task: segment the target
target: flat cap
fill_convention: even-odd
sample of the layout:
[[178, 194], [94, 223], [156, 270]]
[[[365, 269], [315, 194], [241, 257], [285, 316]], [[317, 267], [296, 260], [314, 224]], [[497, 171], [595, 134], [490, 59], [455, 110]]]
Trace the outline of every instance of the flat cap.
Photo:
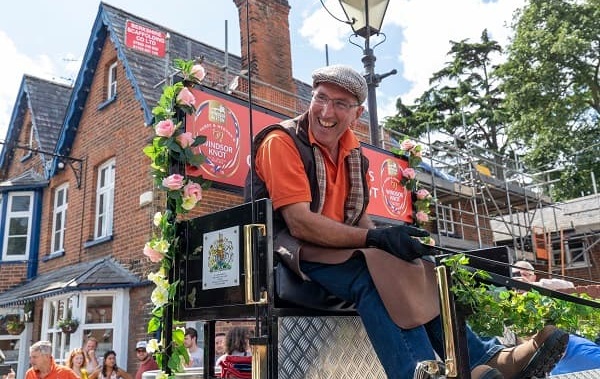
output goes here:
[[340, 86], [355, 96], [361, 105], [367, 97], [367, 84], [365, 78], [351, 67], [344, 65], [332, 65], [317, 69], [312, 74], [314, 88], [320, 83], [331, 83]]

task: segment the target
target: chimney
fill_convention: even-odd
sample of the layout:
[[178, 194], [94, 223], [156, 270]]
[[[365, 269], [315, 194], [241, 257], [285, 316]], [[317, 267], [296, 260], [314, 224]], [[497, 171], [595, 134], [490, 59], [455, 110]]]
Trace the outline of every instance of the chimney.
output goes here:
[[[239, 17], [241, 45], [242, 69], [246, 69], [250, 66], [253, 84], [255, 80], [292, 94], [296, 94], [296, 87], [293, 80], [291, 54], [289, 22], [289, 15], [290, 7], [287, 0], [233, 0], [238, 9]], [[279, 93], [277, 97], [280, 101], [282, 95], [287, 98], [284, 102], [289, 104], [277, 104], [283, 106], [294, 106], [294, 101], [283, 93]], [[246, 18], [247, 12], [246, 8], [247, 4], [250, 23], [250, 36], [248, 36], [248, 26]], [[258, 93], [264, 93], [267, 88], [256, 88]], [[250, 52], [247, 45], [248, 38], [250, 38]], [[265, 100], [273, 96], [259, 96]], [[250, 54], [250, 65], [248, 54]]]

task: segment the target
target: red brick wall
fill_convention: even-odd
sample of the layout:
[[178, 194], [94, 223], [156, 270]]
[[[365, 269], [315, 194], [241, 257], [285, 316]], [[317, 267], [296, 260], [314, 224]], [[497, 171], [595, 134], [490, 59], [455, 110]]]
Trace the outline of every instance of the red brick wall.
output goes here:
[[[25, 149], [15, 148], [10, 155], [12, 164], [8, 169], [6, 173], [6, 179], [12, 178], [28, 170], [32, 169], [41, 175], [44, 175], [41, 156], [38, 154]], [[21, 146], [29, 147], [33, 149], [40, 149], [40, 147], [37, 143], [34, 138], [32, 142], [32, 146], [29, 146], [30, 133], [32, 125], [31, 113], [29, 109], [24, 116], [23, 123], [20, 127], [17, 144]], [[25, 156], [30, 156], [28, 159], [22, 160]]]

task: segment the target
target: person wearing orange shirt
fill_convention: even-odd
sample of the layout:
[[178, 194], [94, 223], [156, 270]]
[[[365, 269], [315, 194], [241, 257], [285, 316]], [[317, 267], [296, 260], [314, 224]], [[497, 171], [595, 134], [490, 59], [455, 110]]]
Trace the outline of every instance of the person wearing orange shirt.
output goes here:
[[[443, 339], [433, 267], [423, 258], [429, 251], [415, 238], [429, 235], [423, 230], [403, 225], [376, 227], [366, 212], [369, 199], [368, 162], [362, 154], [359, 141], [352, 129], [357, 126], [363, 113], [368, 90], [365, 78], [349, 66], [333, 65], [314, 70], [312, 98], [307, 112], [293, 119], [269, 126], [258, 133], [253, 142], [254, 172], [248, 178], [245, 194], [247, 199], [271, 198], [274, 211], [274, 249], [292, 270], [305, 280], [315, 281], [338, 298], [354, 302], [369, 337], [388, 378], [412, 378], [419, 361], [435, 360], [435, 352], [443, 356]], [[521, 379], [541, 376], [554, 365], [564, 350], [569, 335], [553, 326], [547, 326], [530, 342], [509, 350], [495, 341], [483, 341], [467, 327], [467, 339], [472, 377], [479, 379]]]
[[48, 341], [40, 341], [33, 344], [30, 348], [30, 366], [25, 375], [25, 379], [79, 379], [73, 370], [65, 366], [56, 364], [52, 355], [52, 344]]

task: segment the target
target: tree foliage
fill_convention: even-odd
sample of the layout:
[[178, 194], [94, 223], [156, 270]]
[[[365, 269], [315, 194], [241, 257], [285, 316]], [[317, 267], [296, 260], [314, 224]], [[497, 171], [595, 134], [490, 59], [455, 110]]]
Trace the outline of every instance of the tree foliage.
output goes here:
[[[524, 8], [515, 13], [512, 26], [514, 35], [506, 51], [506, 61], [497, 67], [491, 65], [493, 54], [502, 53], [500, 46], [484, 30], [479, 43], [470, 43], [466, 40], [451, 43], [449, 54], [452, 58], [442, 69], [431, 76], [429, 89], [411, 105], [404, 105], [401, 99], [397, 100], [397, 114], [385, 120], [385, 127], [405, 135], [422, 138], [427, 132], [444, 131], [454, 136], [454, 141], [446, 141], [433, 148], [433, 153], [441, 155], [449, 148], [464, 149], [467, 141], [483, 148], [478, 154], [504, 168], [510, 159], [518, 154], [529, 173], [545, 171], [547, 175], [541, 178], [543, 182], [552, 183], [551, 192], [555, 200], [563, 200], [589, 194], [593, 188], [591, 177], [600, 178], [600, 0], [529, 0]], [[460, 166], [443, 157], [451, 175]], [[493, 173], [500, 178], [504, 175], [499, 170]]]
[[[492, 62], [496, 56], [502, 52], [500, 45], [495, 41], [490, 39], [487, 30], [483, 30], [480, 42], [470, 43], [467, 39], [458, 42], [450, 41], [451, 48], [448, 54], [452, 59], [439, 71], [433, 74], [430, 80], [430, 88], [410, 106], [405, 106], [399, 98], [397, 102], [398, 114], [386, 119], [385, 127], [401, 133], [418, 137], [430, 131], [443, 131], [455, 137], [453, 141], [445, 141], [446, 144], [458, 144], [459, 149], [471, 143], [482, 148], [480, 154], [502, 167], [502, 156], [506, 155], [508, 147], [505, 136], [506, 118], [502, 103], [502, 95], [498, 81], [494, 74]], [[436, 151], [442, 152], [446, 150], [442, 145]], [[500, 171], [496, 175], [503, 176]]]
[[527, 6], [515, 15], [513, 22], [514, 37], [507, 51], [507, 61], [497, 70], [504, 81], [503, 89], [506, 95], [506, 108], [511, 115], [510, 138], [515, 141], [522, 141], [528, 165], [539, 170], [558, 168], [562, 169], [550, 175], [547, 179], [561, 179], [554, 188], [555, 199], [566, 199], [587, 194], [591, 189], [591, 173], [594, 169], [596, 178], [600, 178], [600, 82], [599, 78], [600, 58], [600, 0], [530, 0]]

